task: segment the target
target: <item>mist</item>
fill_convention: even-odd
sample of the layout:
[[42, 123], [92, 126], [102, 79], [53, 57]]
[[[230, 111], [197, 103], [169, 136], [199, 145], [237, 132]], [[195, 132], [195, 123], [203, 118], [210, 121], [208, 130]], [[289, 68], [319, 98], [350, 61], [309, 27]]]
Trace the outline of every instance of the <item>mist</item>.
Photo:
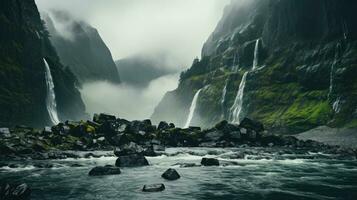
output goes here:
[[[137, 68], [118, 75], [122, 76], [123, 84], [116, 85], [106, 82], [95, 82], [82, 84], [81, 94], [86, 106], [86, 112], [91, 114], [104, 112], [117, 115], [118, 117], [130, 119], [144, 119], [149, 118], [165, 93], [176, 88], [180, 71], [189, 68], [195, 57], [200, 57], [202, 46], [214, 29], [222, 15], [224, 7], [231, 0], [108, 0], [104, 1], [94, 0], [73, 0], [69, 1], [47, 0], [35, 0], [42, 14], [48, 14], [53, 18], [53, 22], [62, 35], [70, 40], [74, 38], [68, 25], [72, 20], [81, 21], [90, 25], [97, 29], [100, 35], [110, 50], [114, 61], [118, 60], [133, 63], [129, 69], [138, 63]], [[70, 18], [55, 17], [62, 12], [69, 14]], [[124, 70], [118, 66], [119, 72]], [[141, 80], [131, 80], [136, 78]]]
[[81, 90], [82, 97], [86, 105], [88, 113], [92, 115], [95, 113], [101, 113], [101, 112], [113, 114], [119, 117], [131, 120], [146, 119], [150, 118], [157, 104], [162, 98], [167, 91], [175, 89], [177, 85], [179, 74], [172, 74], [170, 75], [163, 76], [150, 82], [147, 88], [138, 88], [134, 86], [125, 84], [116, 85], [108, 82], [98, 82], [88, 83], [83, 86]]
[[47, 0], [36, 0], [37, 5], [41, 11], [50, 12], [54, 10], [63, 10], [68, 12], [76, 18], [86, 22], [97, 28], [100, 34], [108, 46], [112, 53], [114, 60], [124, 58], [139, 53], [148, 52], [165, 52], [173, 55], [178, 66], [182, 68], [188, 68], [195, 56], [200, 56], [202, 45], [214, 29], [218, 21], [222, 15], [224, 7], [230, 0], [108, 0], [104, 1], [94, 0], [73, 0], [69, 1]]

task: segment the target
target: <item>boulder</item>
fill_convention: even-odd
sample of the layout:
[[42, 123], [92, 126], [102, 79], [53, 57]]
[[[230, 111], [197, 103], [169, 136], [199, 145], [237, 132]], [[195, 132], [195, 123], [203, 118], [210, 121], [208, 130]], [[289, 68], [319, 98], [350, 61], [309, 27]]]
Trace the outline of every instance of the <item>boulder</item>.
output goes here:
[[152, 145], [148, 147], [143, 151], [145, 152], [143, 152], [145, 156], [149, 156], [152, 157], [157, 156], [156, 151], [155, 153], [154, 148]]
[[178, 173], [175, 169], [170, 168], [164, 172], [161, 177], [168, 180], [176, 180], [180, 178], [180, 175]]
[[147, 160], [144, 156], [145, 155], [137, 154], [130, 154], [132, 155], [123, 156], [119, 156], [117, 160], [116, 161], [115, 165], [118, 167], [132, 167], [145, 166], [149, 165], [149, 164]]
[[220, 140], [222, 137], [223, 139], [224, 133], [222, 131], [215, 129], [211, 129], [210, 131], [206, 133], [204, 137], [204, 141], [209, 141], [216, 142]]
[[112, 115], [101, 113], [102, 114], [97, 115], [99, 114], [94, 114], [93, 121], [99, 123], [103, 123], [109, 121], [115, 121], [116, 119], [116, 117]]
[[170, 123], [169, 126], [170, 129], [175, 128], [175, 124], [174, 123]]
[[262, 123], [257, 121], [252, 120], [248, 118], [245, 118], [240, 122], [239, 127], [253, 130], [259, 133], [259, 132], [263, 132], [264, 131], [264, 127]]
[[219, 160], [214, 158], [202, 158], [201, 163], [201, 165], [206, 166], [219, 166]]
[[121, 173], [120, 168], [118, 167], [108, 165], [106, 166], [98, 166], [94, 168], [89, 171], [89, 176], [95, 176], [112, 175], [116, 175]]
[[144, 149], [140, 146], [133, 142], [128, 143], [130, 144], [125, 144], [118, 148], [117, 147], [114, 151], [114, 154], [119, 157], [120, 156], [125, 156], [135, 154], [144, 154]]
[[166, 130], [170, 128], [169, 124], [167, 122], [163, 121], [161, 121], [158, 126], [158, 130]]
[[142, 190], [144, 192], [159, 192], [165, 190], [165, 185], [161, 183], [162, 184], [158, 184], [144, 185], [144, 186]]

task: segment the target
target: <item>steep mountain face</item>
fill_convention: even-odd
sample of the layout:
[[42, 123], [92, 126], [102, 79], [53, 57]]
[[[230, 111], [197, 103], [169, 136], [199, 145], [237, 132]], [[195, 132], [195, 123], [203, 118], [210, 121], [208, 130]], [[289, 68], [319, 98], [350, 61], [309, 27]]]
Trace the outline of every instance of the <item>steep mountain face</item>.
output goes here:
[[156, 55], [139, 54], [116, 61], [117, 68], [121, 77], [122, 82], [131, 85], [139, 87], [147, 87], [151, 81], [162, 76], [175, 73], [177, 72], [173, 68], [168, 61], [170, 59], [169, 56], [161, 53], [159, 53]]
[[81, 83], [92, 81], [101, 81], [106, 80], [115, 83], [120, 83], [120, 80], [118, 72], [110, 51], [102, 39], [97, 30], [86, 23], [81, 21], [76, 21], [70, 17], [67, 13], [60, 11], [54, 11], [49, 15], [43, 14], [49, 32], [51, 36], [50, 39], [57, 51], [62, 63], [70, 68], [70, 70], [74, 73]]
[[238, 123], [245, 116], [264, 122], [270, 130], [282, 133], [295, 133], [310, 129], [320, 125], [351, 127], [357, 126], [357, 45], [356, 40], [357, 36], [356, 15], [354, 11], [357, 7], [357, 2], [350, 0], [335, 1], [331, 0], [287, 0], [283, 1], [269, 0], [253, 0], [251, 1], [233, 1], [225, 10], [224, 15], [213, 33], [203, 47], [201, 60], [195, 60], [191, 68], [181, 74], [181, 79], [178, 89], [168, 93], [157, 107], [152, 117], [155, 122], [164, 119], [183, 125], [187, 118], [192, 99], [197, 91], [202, 88], [191, 124], [208, 126], [223, 119]]
[[46, 74], [46, 66], [44, 60], [48, 63], [52, 75], [58, 113], [60, 119], [78, 119], [83, 117], [85, 108], [80, 96], [79, 92], [76, 88], [76, 77], [67, 69], [62, 66], [57, 55], [48, 38], [48, 33], [41, 20], [35, 2], [32, 0], [22, 1], [18, 0], [2, 1], [0, 8], [0, 91], [0, 124], [5, 126], [19, 124], [38, 126], [42, 126], [46, 124], [51, 124], [49, 113], [46, 107], [47, 90], [45, 74]]

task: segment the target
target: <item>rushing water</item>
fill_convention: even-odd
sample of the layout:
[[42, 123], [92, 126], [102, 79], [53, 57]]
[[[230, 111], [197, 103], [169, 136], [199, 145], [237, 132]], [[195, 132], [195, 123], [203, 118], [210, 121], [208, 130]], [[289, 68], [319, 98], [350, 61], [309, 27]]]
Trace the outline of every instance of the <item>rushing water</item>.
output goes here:
[[46, 104], [50, 119], [53, 124], [58, 124], [60, 121], [58, 117], [57, 110], [56, 99], [54, 89], [54, 85], [53, 80], [49, 66], [45, 58], [43, 60], [45, 64], [45, 76], [47, 88], [47, 93]]
[[221, 118], [224, 119], [225, 115], [225, 104], [227, 91], [228, 81], [229, 83], [229, 78], [228, 78], [225, 83], [225, 85], [222, 91], [221, 104], [221, 111], [222, 113]]
[[[97, 177], [88, 177], [88, 171], [95, 166], [115, 163], [115, 157], [108, 157], [84, 159], [74, 159], [42, 161], [40, 162], [49, 162], [55, 166], [50, 169], [41, 169], [33, 167], [30, 162], [25, 166], [16, 169], [4, 168], [0, 169], [0, 180], [14, 182], [26, 182], [32, 189], [32, 200], [84, 200], [121, 199], [125, 200], [148, 199], [226, 199], [239, 199], [243, 200], [256, 199], [276, 200], [281, 199], [344, 199], [357, 200], [357, 160], [338, 160], [331, 156], [317, 153], [285, 154], [284, 150], [262, 149], [243, 149], [171, 148], [166, 150], [165, 154], [158, 157], [147, 157], [151, 166], [132, 168], [122, 168], [122, 174]], [[202, 157], [214, 157], [220, 160], [221, 166], [207, 167], [180, 167], [180, 163], [193, 163], [199, 165]], [[165, 183], [166, 191], [155, 193], [143, 193], [141, 190], [144, 184], [151, 184], [154, 183]], [[168, 168], [174, 168], [180, 173], [181, 179], [174, 181], [167, 181], [161, 178], [161, 174]], [[237, 160], [237, 153], [243, 151], [246, 155], [242, 158]], [[74, 164], [79, 164], [83, 167], [69, 167]]]
[[230, 111], [230, 121], [233, 123], [239, 123], [242, 113], [243, 107], [243, 103], [244, 91], [246, 83], [246, 79], [249, 72], [245, 72], [242, 78], [241, 82], [239, 86], [239, 89], [236, 96], [234, 103], [231, 108]]
[[191, 104], [189, 111], [189, 116], [188, 114], [187, 120], [184, 127], [187, 128], [189, 127], [194, 116], [194, 115], [196, 108], [197, 102], [199, 97], [200, 91], [201, 93], [202, 88], [198, 90], [194, 96], [194, 97]]
[[258, 65], [259, 53], [259, 47], [260, 39], [257, 39], [255, 44], [254, 55], [252, 70], [255, 70]]

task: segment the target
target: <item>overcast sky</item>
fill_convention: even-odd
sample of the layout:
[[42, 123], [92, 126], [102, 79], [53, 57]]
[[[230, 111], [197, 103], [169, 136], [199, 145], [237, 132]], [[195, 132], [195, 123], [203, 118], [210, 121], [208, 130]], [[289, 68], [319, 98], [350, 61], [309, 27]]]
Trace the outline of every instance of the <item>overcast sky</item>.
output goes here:
[[[48, 12], [53, 9], [66, 10], [76, 17], [87, 22], [99, 30], [99, 32], [111, 51], [114, 59], [123, 58], [141, 52], [145, 52], [166, 51], [177, 59], [178, 65], [189, 65], [195, 56], [200, 56], [201, 49], [205, 41], [214, 29], [222, 15], [224, 7], [231, 0], [104, 0], [35, 0], [40, 10]], [[190, 66], [180, 66], [186, 68]]]

